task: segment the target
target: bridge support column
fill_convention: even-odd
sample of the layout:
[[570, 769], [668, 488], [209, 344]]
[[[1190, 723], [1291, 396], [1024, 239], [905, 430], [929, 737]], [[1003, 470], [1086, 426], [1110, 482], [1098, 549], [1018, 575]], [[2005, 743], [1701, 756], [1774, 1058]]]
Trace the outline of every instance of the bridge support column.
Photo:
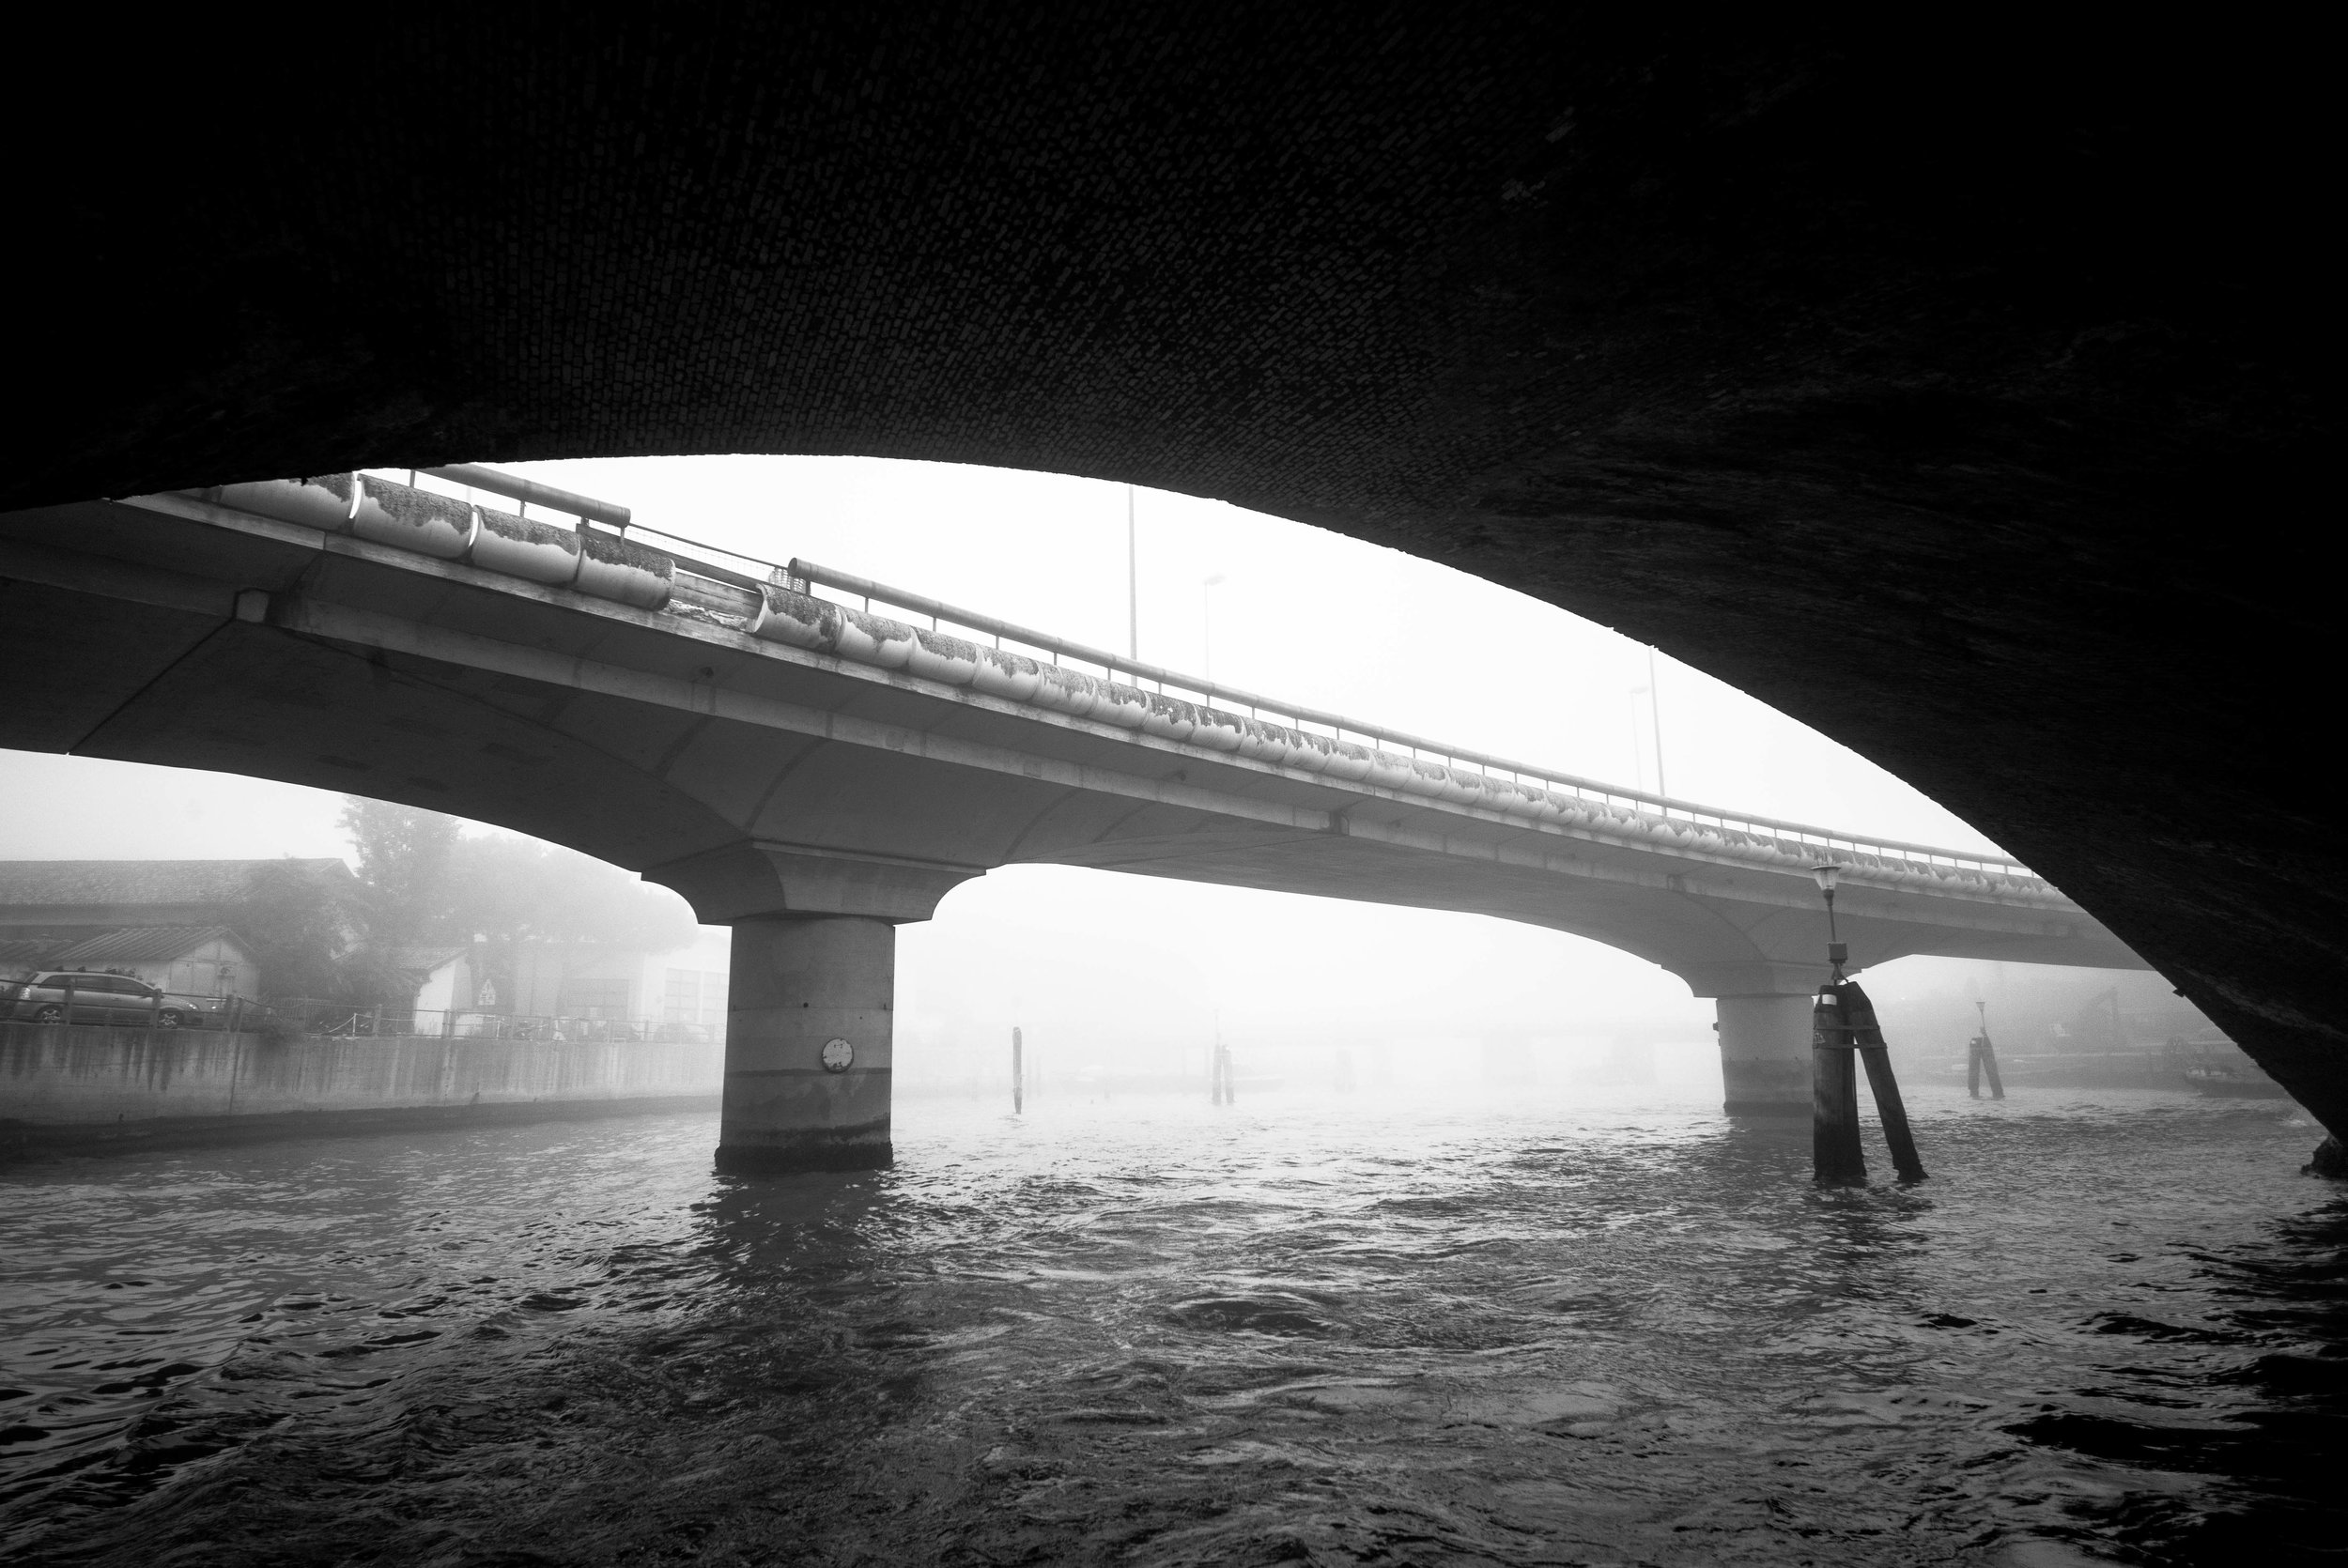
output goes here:
[[984, 868], [747, 838], [642, 873], [686, 897], [704, 923], [732, 926], [731, 975], [718, 1168], [731, 1173], [879, 1168], [889, 1165], [895, 927], [929, 918], [943, 895]]
[[1813, 1106], [1812, 1065], [1813, 995], [1719, 996], [1715, 1001], [1726, 1113], [1730, 1115], [1811, 1116]]
[[848, 915], [785, 915], [740, 920], [734, 923], [718, 1170], [735, 1172], [869, 1169], [889, 1165], [895, 924], [888, 919]]

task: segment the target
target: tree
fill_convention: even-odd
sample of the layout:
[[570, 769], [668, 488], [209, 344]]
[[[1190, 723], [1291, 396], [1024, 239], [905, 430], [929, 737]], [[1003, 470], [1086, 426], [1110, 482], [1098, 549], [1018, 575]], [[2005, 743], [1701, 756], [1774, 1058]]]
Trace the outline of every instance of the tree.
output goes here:
[[252, 953], [271, 996], [357, 1000], [350, 994], [359, 979], [349, 967], [363, 918], [358, 886], [347, 874], [324, 874], [290, 859], [255, 868], [234, 920], [235, 928]]
[[478, 936], [499, 944], [533, 943], [609, 945], [658, 953], [690, 945], [697, 930], [689, 909], [674, 893], [648, 885], [622, 869], [576, 852], [519, 838], [486, 836], [460, 839], [450, 854], [449, 903], [458, 940]]
[[511, 971], [517, 947], [532, 945], [599, 945], [661, 953], [691, 944], [697, 928], [683, 899], [590, 856], [522, 838], [495, 834], [465, 837], [459, 820], [426, 810], [348, 795], [339, 823], [350, 836], [359, 858], [356, 902], [363, 937], [333, 961], [334, 980], [311, 993], [362, 1003], [401, 1000], [411, 979], [399, 967], [406, 949], [482, 942], [495, 954], [490, 967]]
[[348, 794], [338, 824], [351, 838], [358, 856], [358, 880], [363, 888], [366, 945], [381, 956], [430, 941], [446, 939], [457, 922], [451, 901], [450, 859], [460, 837], [458, 820], [440, 813]]

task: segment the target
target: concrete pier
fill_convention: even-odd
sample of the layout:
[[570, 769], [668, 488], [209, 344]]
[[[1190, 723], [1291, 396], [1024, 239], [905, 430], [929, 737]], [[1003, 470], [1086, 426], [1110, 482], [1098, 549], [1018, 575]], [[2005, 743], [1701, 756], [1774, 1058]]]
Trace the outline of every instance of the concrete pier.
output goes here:
[[1810, 1116], [1813, 1109], [1813, 996], [1807, 992], [1796, 995], [1719, 996], [1715, 1001], [1726, 1113], [1731, 1115]]
[[870, 916], [810, 915], [743, 919], [734, 923], [722, 1118], [717, 1166], [734, 1172], [868, 1169], [891, 1163], [889, 1130], [895, 929], [893, 921]]

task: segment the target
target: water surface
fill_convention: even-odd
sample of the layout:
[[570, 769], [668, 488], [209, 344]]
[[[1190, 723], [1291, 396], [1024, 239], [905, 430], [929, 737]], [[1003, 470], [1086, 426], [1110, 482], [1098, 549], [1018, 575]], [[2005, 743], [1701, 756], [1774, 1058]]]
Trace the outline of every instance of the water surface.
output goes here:
[[1255, 1101], [1229, 1111], [1181, 1102], [903, 1105], [895, 1170], [858, 1176], [718, 1177], [708, 1117], [678, 1116], [59, 1161], [2, 1172], [0, 1556], [27, 1564], [825, 1562], [1829, 1564], [2296, 1561], [2339, 1538], [2340, 1418], [2348, 1400], [2348, 1206], [2295, 1170], [2319, 1133], [2287, 1106], [2040, 1089], [1994, 1105], [1926, 1086], [1915, 1095], [1931, 1182], [1827, 1195], [1807, 1188], [1805, 1137], [1671, 1103]]

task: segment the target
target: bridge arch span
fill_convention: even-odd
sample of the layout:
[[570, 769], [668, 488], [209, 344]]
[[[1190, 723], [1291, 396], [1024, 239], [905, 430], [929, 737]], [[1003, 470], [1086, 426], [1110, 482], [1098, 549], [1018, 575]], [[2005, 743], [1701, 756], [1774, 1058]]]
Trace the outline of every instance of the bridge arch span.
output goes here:
[[2292, 153], [2319, 145], [2314, 64], [2256, 39], [1908, 39], [1771, 18], [1683, 25], [1571, 11], [1191, 10], [1180, 16], [1050, 5], [937, 15], [802, 7], [693, 23], [653, 12], [549, 31], [532, 11], [376, 29], [110, 37], [106, 113], [63, 75], [23, 106], [47, 135], [22, 199], [56, 244], [28, 247], [18, 453], [0, 480], [0, 507], [26, 507], [365, 465], [718, 451], [850, 453], [1046, 469], [1218, 497], [1440, 559], [1630, 631], [1852, 746], [1950, 806], [2085, 901], [2337, 1129], [2348, 1126], [2348, 953], [2335, 891], [2348, 876], [2321, 772], [2289, 752], [2332, 657], [2328, 581], [2290, 567], [2319, 466], [2318, 243]]
[[[2013, 863], [1848, 838], [1633, 794], [1219, 687], [1130, 660], [934, 603], [934, 614], [996, 636], [992, 647], [815, 596], [825, 579], [911, 603], [901, 592], [797, 563], [759, 576], [591, 530], [560, 529], [373, 476], [334, 475], [26, 511], [0, 520], [0, 567], [23, 589], [0, 637], [61, 675], [0, 720], [0, 741], [132, 761], [205, 766], [404, 800], [519, 829], [616, 862], [684, 894], [703, 921], [734, 927], [738, 998], [730, 1020], [728, 1145], [739, 1161], [851, 1162], [885, 1157], [895, 924], [927, 919], [948, 890], [999, 865], [1043, 862], [1491, 915], [1588, 936], [1673, 970], [1699, 995], [1719, 997], [1731, 1105], [1801, 1109], [1808, 1101], [1800, 1012], [1822, 975], [1810, 865], [1824, 856], [1845, 865], [1844, 927], [1862, 965], [1914, 952], [2131, 966], [2126, 948], [2050, 885]], [[1033, 658], [998, 646], [1008, 634], [1050, 654]], [[529, 482], [474, 472], [469, 481], [526, 490]]]

